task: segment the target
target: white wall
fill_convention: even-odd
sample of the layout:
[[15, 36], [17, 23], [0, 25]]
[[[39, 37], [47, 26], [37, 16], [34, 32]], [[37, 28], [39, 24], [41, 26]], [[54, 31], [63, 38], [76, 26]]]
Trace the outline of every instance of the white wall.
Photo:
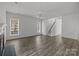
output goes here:
[[[38, 35], [37, 30], [37, 25], [38, 19], [30, 16], [26, 15], [17, 14], [9, 12], [6, 12], [6, 19], [7, 21], [6, 22], [8, 26], [7, 27], [7, 39], [11, 39], [16, 38], [25, 37], [34, 35]], [[13, 16], [18, 16], [20, 23], [20, 32], [19, 30], [20, 35], [18, 36], [10, 36], [10, 17], [12, 17]]]
[[63, 33], [62, 31], [63, 37], [74, 38], [72, 39], [77, 39], [78, 36], [79, 38], [79, 11], [78, 13], [74, 13], [63, 16], [63, 28], [62, 26]]
[[6, 23], [6, 17], [5, 8], [2, 6], [0, 6], [0, 23]]
[[43, 20], [42, 23], [42, 33], [40, 34], [46, 35], [46, 20]]
[[56, 19], [55, 31], [55, 35], [62, 35], [62, 24], [63, 26], [62, 21], [62, 16], [58, 17]]

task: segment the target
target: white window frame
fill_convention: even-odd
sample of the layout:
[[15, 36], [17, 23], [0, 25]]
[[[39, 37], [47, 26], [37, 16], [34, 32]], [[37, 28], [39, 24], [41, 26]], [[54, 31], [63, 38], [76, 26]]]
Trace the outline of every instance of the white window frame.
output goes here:
[[41, 33], [41, 23], [39, 22], [37, 22], [37, 33]]
[[10, 36], [15, 36], [19, 35], [19, 18], [17, 16], [16, 19], [18, 19], [18, 33], [16, 34], [11, 34], [11, 30], [12, 32], [11, 27], [12, 29], [11, 24], [11, 20], [15, 17], [11, 17], [10, 20]]

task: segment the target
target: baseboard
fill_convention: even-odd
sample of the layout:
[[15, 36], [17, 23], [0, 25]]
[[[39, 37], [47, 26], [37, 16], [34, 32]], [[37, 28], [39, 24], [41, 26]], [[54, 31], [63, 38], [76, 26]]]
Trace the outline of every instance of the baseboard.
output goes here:
[[78, 40], [78, 39], [67, 37], [62, 36], [62, 38], [67, 39]]
[[34, 35], [26, 37], [22, 37], [11, 39], [7, 39], [10, 40], [14, 40], [27, 38], [37, 36], [44, 36], [55, 37], [60, 37], [65, 39], [69, 39], [78, 40], [78, 39], [71, 38], [62, 36], [63, 35], [55, 35], [53, 36], [40, 34], [38, 35]]
[[[7, 39], [7, 42], [9, 40], [13, 40], [22, 39], [26, 38], [26, 37], [21, 37], [17, 38]], [[40, 36], [41, 34], [37, 35], [35, 35], [27, 36], [28, 39], [30, 37], [36, 36]]]
[[62, 38], [69, 39], [73, 39], [78, 40], [75, 38], [68, 37], [66, 36], [62, 36]]
[[[32, 37], [37, 36], [47, 36], [52, 37], [56, 37], [56, 36], [52, 36], [41, 34], [37, 34], [39, 35], [33, 35], [25, 37], [21, 37], [17, 38], [9, 39], [6, 41], [10, 40], [14, 40], [21, 39]], [[58, 36], [60, 35], [56, 35]]]

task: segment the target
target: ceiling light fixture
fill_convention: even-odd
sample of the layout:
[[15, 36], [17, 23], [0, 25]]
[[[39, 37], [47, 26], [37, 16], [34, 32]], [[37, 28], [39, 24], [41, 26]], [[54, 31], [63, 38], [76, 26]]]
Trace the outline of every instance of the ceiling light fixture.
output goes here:
[[18, 2], [13, 2], [16, 4], [18, 4]]

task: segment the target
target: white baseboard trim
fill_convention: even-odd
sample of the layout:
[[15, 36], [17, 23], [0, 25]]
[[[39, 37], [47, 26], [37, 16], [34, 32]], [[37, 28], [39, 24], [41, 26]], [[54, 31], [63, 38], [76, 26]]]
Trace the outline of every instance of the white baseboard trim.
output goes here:
[[64, 38], [76, 40], [79, 40], [79, 39], [70, 37], [64, 36], [61, 37]]

